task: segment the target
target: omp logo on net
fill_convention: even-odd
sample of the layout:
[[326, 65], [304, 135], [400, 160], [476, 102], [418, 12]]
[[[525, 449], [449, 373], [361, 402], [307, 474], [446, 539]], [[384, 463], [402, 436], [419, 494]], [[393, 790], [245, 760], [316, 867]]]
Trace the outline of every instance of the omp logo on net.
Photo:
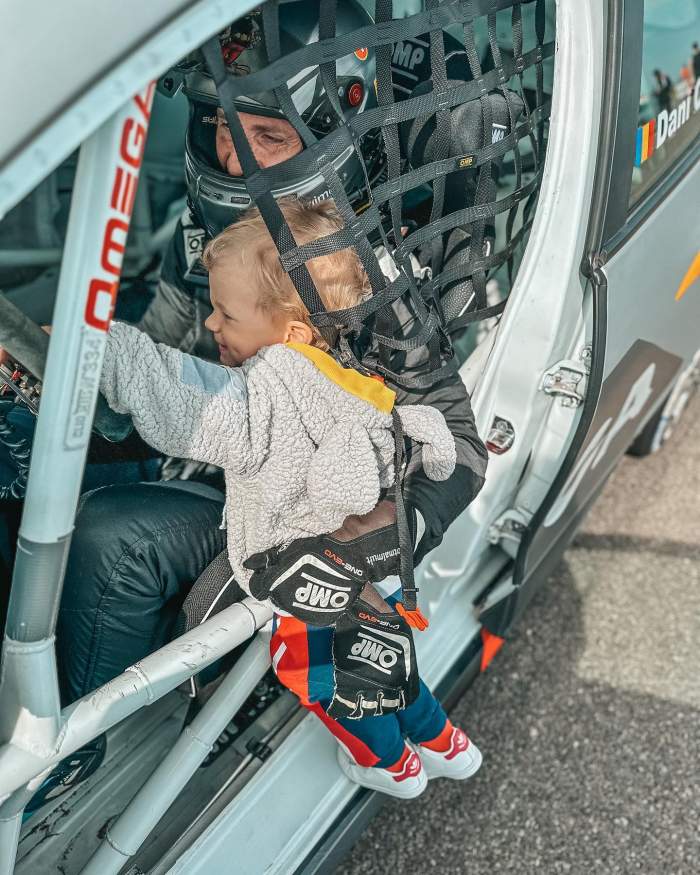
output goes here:
[[114, 306], [129, 227], [129, 223], [134, 204], [140, 167], [143, 157], [155, 86], [155, 82], [151, 82], [143, 93], [134, 96], [132, 110], [124, 120], [121, 132], [117, 162], [112, 185], [108, 216], [103, 235], [100, 257], [100, 272], [91, 279], [85, 311], [85, 321], [87, 325], [104, 332], [108, 330]]

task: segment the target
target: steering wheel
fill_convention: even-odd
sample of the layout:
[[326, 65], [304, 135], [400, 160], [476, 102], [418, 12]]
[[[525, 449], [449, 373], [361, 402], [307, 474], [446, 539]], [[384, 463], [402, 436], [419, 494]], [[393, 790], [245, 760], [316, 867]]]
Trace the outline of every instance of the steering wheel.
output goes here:
[[[21, 370], [0, 366], [0, 384], [10, 388], [19, 401], [35, 413], [38, 411], [42, 380], [44, 375], [49, 338], [45, 331], [25, 315], [0, 292], [0, 346], [7, 350], [15, 361], [22, 363]], [[19, 477], [8, 487], [0, 488], [0, 498], [20, 498], [24, 495], [30, 449], [29, 441], [14, 434], [0, 408], [0, 439], [9, 448], [10, 456], [19, 470]], [[116, 413], [110, 408], [102, 395], [98, 395], [92, 431], [114, 444], [125, 440], [134, 429], [130, 416]]]

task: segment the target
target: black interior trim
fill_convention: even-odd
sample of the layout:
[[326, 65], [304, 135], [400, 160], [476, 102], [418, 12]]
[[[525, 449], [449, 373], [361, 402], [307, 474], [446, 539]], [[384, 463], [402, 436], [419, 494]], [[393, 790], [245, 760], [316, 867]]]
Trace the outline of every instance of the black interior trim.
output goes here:
[[607, 241], [626, 223], [631, 189], [639, 114], [643, 49], [643, 4], [635, 0], [610, 0], [611, 27], [608, 48], [609, 56], [606, 85], [611, 91], [606, 102], [606, 122], [612, 126], [613, 135], [612, 153], [607, 156], [612, 165], [608, 187], [608, 200], [602, 232], [602, 242]]

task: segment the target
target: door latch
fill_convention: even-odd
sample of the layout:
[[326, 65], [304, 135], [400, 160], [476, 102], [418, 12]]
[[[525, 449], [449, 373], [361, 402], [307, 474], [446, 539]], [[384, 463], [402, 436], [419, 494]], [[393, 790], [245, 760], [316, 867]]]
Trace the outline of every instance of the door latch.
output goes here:
[[517, 552], [522, 537], [527, 527], [529, 516], [526, 512], [518, 508], [509, 508], [489, 526], [487, 536], [490, 543], [494, 545], [500, 545], [505, 552], [514, 557]]
[[586, 359], [581, 361], [565, 360], [554, 365], [544, 373], [540, 389], [547, 394], [560, 398], [562, 406], [572, 408], [578, 408], [584, 401], [589, 371], [586, 365]]

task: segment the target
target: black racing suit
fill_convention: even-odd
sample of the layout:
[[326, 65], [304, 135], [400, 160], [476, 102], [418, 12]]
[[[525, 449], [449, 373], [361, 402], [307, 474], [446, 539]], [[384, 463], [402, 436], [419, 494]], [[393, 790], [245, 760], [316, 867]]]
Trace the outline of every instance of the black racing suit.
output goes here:
[[[170, 639], [176, 614], [189, 588], [206, 566], [225, 548], [225, 533], [219, 526], [224, 498], [223, 491], [187, 481], [108, 487], [85, 494], [81, 500], [68, 562], [57, 632], [59, 669], [64, 699], [69, 702], [104, 683]], [[457, 445], [457, 466], [449, 480], [440, 483], [430, 480], [422, 470], [419, 447], [411, 456], [405, 480], [406, 503], [420, 513], [426, 528], [416, 548], [416, 561], [441, 542], [445, 530], [476, 496], [484, 481], [488, 453], [477, 433], [468, 394], [457, 374], [426, 391], [408, 391], [395, 385], [398, 403], [427, 403], [442, 411]], [[155, 340], [215, 361], [219, 354], [212, 336], [202, 324], [211, 311], [206, 279], [195, 267], [206, 238], [186, 211], [169, 246], [156, 294], [139, 326]], [[406, 50], [400, 54], [410, 64], [417, 55]], [[416, 82], [415, 72], [406, 81]]]

